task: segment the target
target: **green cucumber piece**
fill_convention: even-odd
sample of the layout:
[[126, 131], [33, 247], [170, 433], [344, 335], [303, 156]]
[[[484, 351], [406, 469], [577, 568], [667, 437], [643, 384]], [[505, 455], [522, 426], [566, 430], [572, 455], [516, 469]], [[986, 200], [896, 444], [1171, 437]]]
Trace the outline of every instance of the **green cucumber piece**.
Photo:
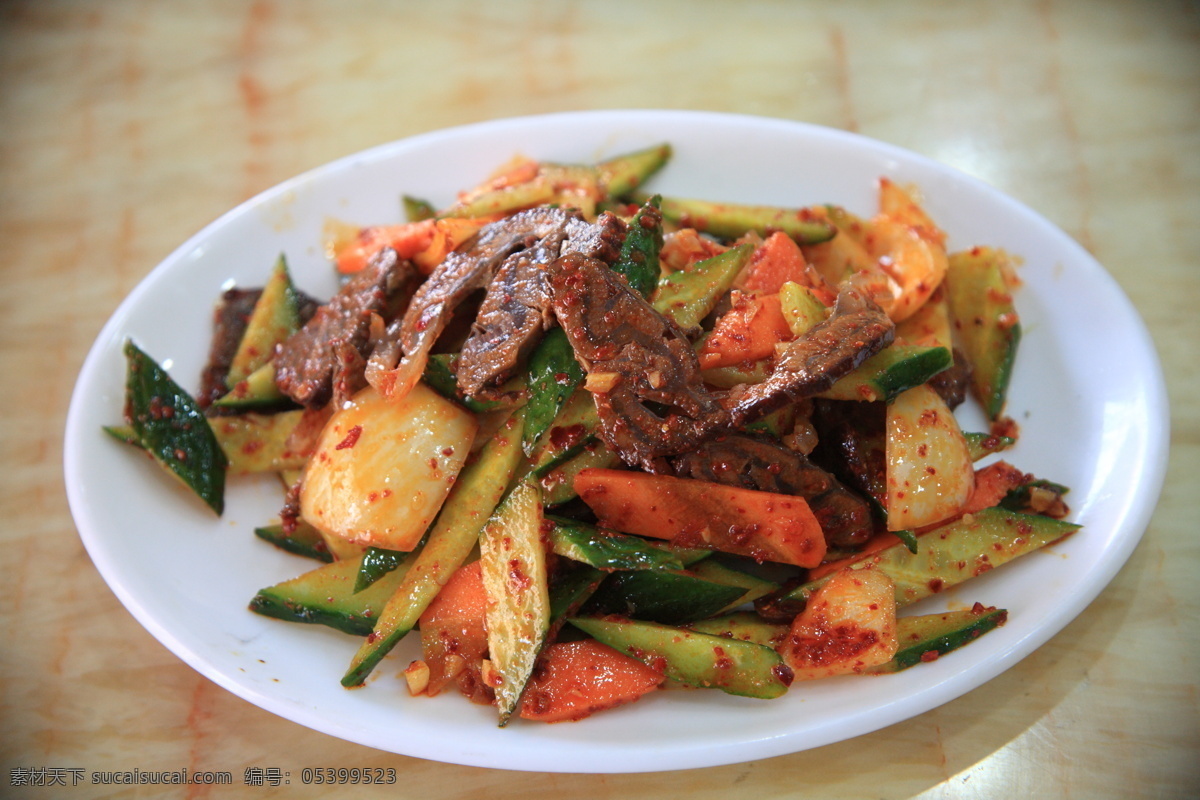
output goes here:
[[463, 203], [456, 203], [439, 214], [440, 217], [459, 218], [469, 218], [486, 217], [498, 214], [505, 214], [551, 202], [554, 198], [554, 187], [552, 181], [540, 175], [530, 181], [484, 192]]
[[458, 392], [455, 368], [459, 355], [441, 353], [430, 355], [421, 379], [431, 388], [442, 396], [457, 402], [472, 412], [479, 413], [501, 409], [511, 409], [524, 402], [523, 393], [524, 384], [518, 379], [514, 378], [502, 387], [504, 397], [494, 400], [487, 400], [461, 396]]
[[699, 688], [716, 688], [730, 694], [765, 699], [778, 697], [785, 693], [792, 680], [792, 673], [774, 649], [751, 642], [717, 636], [649, 622], [573, 617], [569, 622], [599, 641], [648, 664], [674, 680]]
[[729, 291], [738, 275], [752, 256], [754, 248], [752, 244], [742, 244], [697, 263], [692, 270], [675, 272], [661, 276], [656, 292], [651, 301], [655, 309], [671, 319], [685, 332], [695, 331], [699, 329], [701, 321], [711, 313], [721, 298]]
[[655, 195], [647, 200], [632, 218], [618, 257], [612, 266], [613, 271], [624, 277], [630, 287], [644, 298], [649, 298], [657, 287], [661, 273], [659, 255], [663, 245], [662, 215], [660, 210], [661, 196]]
[[598, 616], [609, 614], [672, 625], [680, 625], [720, 613], [739, 600], [746, 592], [743, 588], [706, 580], [687, 572], [656, 569], [614, 572], [602, 583], [585, 606], [582, 613]]
[[695, 632], [750, 642], [774, 649], [786, 636], [791, 628], [787, 625], [769, 622], [753, 612], [745, 611], [736, 611], [692, 623], [688, 627]]
[[871, 402], [878, 401], [888, 402], [905, 390], [921, 385], [953, 364], [952, 352], [945, 348], [894, 344], [886, 348], [840, 379], [832, 387], [816, 396], [827, 399]]
[[270, 276], [252, 312], [241, 340], [231, 362], [226, 384], [231, 389], [273, 358], [276, 345], [283, 342], [300, 328], [300, 320], [298, 299], [289, 274], [285, 256], [280, 254]]
[[229, 392], [212, 403], [214, 407], [236, 410], [255, 410], [271, 408], [292, 402], [278, 388], [275, 379], [275, 364], [272, 360], [260, 366], [245, 378], [234, 385]]
[[989, 419], [994, 420], [1002, 414], [1021, 333], [1019, 320], [1004, 273], [1010, 257], [1001, 250], [983, 247], [949, 255], [945, 284], [952, 324], [961, 344], [963, 354], [971, 368], [970, 384], [973, 393], [982, 405]]
[[838, 230], [832, 224], [811, 209], [797, 209], [758, 205], [751, 205], [680, 198], [664, 197], [662, 201], [663, 218], [670, 222], [726, 239], [736, 239], [752, 231], [764, 236], [778, 230], [788, 234], [800, 244], [816, 244], [832, 239]]
[[531, 456], [544, 433], [555, 423], [560, 411], [584, 378], [584, 370], [575, 358], [573, 350], [563, 329], [556, 327], [547, 333], [529, 358], [528, 371], [529, 398], [526, 408], [526, 424], [522, 444], [525, 454]]
[[574, 499], [577, 495], [573, 487], [575, 477], [583, 470], [589, 468], [608, 468], [618, 463], [620, 458], [598, 439], [585, 446], [583, 450], [549, 471], [536, 478], [544, 493], [543, 500], [548, 507], [557, 506]]
[[287, 621], [325, 625], [350, 634], [367, 637], [371, 633], [380, 612], [404, 579], [406, 570], [402, 568], [392, 572], [362, 592], [354, 592], [354, 586], [362, 558], [336, 561], [293, 579], [260, 590], [250, 602], [250, 610], [263, 615]]
[[585, 564], [597, 569], [612, 570], [683, 569], [684, 561], [680, 554], [666, 547], [658, 546], [639, 537], [610, 531], [569, 519], [547, 515], [546, 519], [554, 523], [550, 533], [550, 540], [553, 552], [568, 559]]
[[516, 410], [483, 448], [476, 460], [468, 464], [459, 475], [429, 533], [400, 586], [379, 615], [375, 628], [355, 655], [341, 682], [346, 687], [360, 686], [369, 674], [396, 644], [415, 627], [420, 615], [428, 606], [450, 575], [463, 564], [476, 545], [482, 528], [505, 494], [521, 460], [520, 442], [523, 428], [523, 411]]
[[332, 562], [334, 559], [321, 533], [306, 523], [298, 521], [290, 532], [281, 524], [277, 524], [255, 528], [254, 532], [257, 537], [274, 545], [287, 552], [325, 562]]
[[550, 630], [551, 615], [546, 552], [541, 540], [542, 506], [540, 491], [535, 483], [523, 482], [515, 487], [484, 526], [479, 540], [483, 582], [488, 598], [486, 615], [489, 657], [500, 679], [493, 685], [501, 728], [506, 725], [518, 705]]
[[672, 155], [671, 145], [664, 143], [609, 159], [596, 165], [596, 171], [609, 199], [620, 198], [634, 191], [665, 165]]
[[534, 468], [533, 475], [540, 477], [576, 455], [596, 439], [595, 433], [601, 428], [592, 393], [585, 391], [575, 391], [568, 397], [551, 422], [528, 453]]
[[[905, 606], [954, 586], [1063, 538], [1079, 529], [1079, 525], [1046, 517], [1015, 512], [997, 507], [978, 512], [934, 529], [918, 537], [919, 550], [912, 554], [902, 542], [870, 555], [851, 565], [850, 569], [869, 568], [881, 570], [895, 582], [897, 606]], [[828, 580], [829, 576], [806, 583], [767, 601], [770, 605], [785, 611], [799, 610], [811, 595]]]
[[974, 609], [927, 615], [897, 618], [897, 639], [900, 646], [892, 659], [883, 664], [868, 668], [864, 672], [877, 674], [898, 672], [922, 662], [935, 660], [940, 656], [968, 644], [984, 634], [1006, 623], [1008, 610], [984, 607], [978, 604]]
[[372, 585], [385, 575], [390, 573], [401, 565], [409, 555], [409, 553], [371, 546], [364, 551], [354, 588], [354, 592], [360, 592]]
[[303, 469], [310, 454], [293, 451], [289, 446], [290, 436], [303, 417], [303, 409], [268, 415], [250, 412], [234, 416], [209, 417], [209, 424], [227, 458], [227, 470], [231, 475]]
[[1015, 437], [999, 436], [988, 433], [964, 432], [970, 454], [973, 461], [978, 461], [985, 457], [1008, 449], [1016, 443]]
[[227, 458], [205, 416], [194, 399], [175, 382], [164, 369], [128, 339], [123, 347], [127, 362], [125, 418], [134, 440], [171, 474], [179, 479], [219, 515], [223, 512]]
[[714, 559], [707, 559], [689, 568], [696, 576], [705, 580], [743, 590], [742, 594], [717, 613], [727, 613], [741, 605], [752, 602], [778, 590], [779, 585], [771, 581], [743, 572]]
[[404, 194], [401, 199], [406, 222], [418, 222], [433, 218], [437, 216], [436, 208], [429, 201]]

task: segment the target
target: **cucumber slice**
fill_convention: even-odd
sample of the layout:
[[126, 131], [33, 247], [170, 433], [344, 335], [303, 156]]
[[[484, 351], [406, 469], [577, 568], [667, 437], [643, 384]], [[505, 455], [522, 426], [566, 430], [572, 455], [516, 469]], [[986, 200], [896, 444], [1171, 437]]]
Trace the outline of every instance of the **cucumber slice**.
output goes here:
[[303, 410], [296, 410], [268, 415], [251, 412], [234, 416], [210, 417], [209, 423], [228, 460], [228, 472], [233, 475], [303, 469], [310, 455], [291, 450], [288, 445], [289, 438], [303, 417]]
[[746, 591], [741, 587], [709, 581], [687, 572], [654, 569], [616, 572], [608, 577], [584, 607], [582, 613], [597, 616], [612, 614], [670, 625], [680, 625], [717, 614], [739, 601]]
[[533, 671], [538, 655], [550, 629], [550, 601], [545, 549], [541, 540], [542, 507], [540, 491], [535, 484], [525, 482], [517, 485], [487, 522], [480, 536], [480, 557], [483, 581], [488, 598], [487, 613], [488, 650], [499, 679], [494, 685], [500, 725], [504, 726], [518, 706], [521, 695]]
[[299, 304], [287, 267], [286, 258], [281, 254], [252, 312], [245, 331], [232, 360], [226, 382], [231, 390], [272, 358], [276, 347], [300, 328]]
[[971, 459], [976, 462], [987, 456], [1004, 451], [1014, 445], [1016, 441], [1015, 437], [999, 436], [988, 433], [964, 432]]
[[680, 551], [649, 542], [639, 537], [613, 532], [583, 523], [559, 517], [546, 516], [554, 525], [550, 532], [551, 545], [554, 553], [598, 569], [613, 570], [682, 569], [685, 565]]
[[354, 591], [359, 592], [369, 587], [385, 575], [389, 574], [404, 562], [408, 553], [376, 547], [368, 547], [364, 552], [355, 584]]
[[371, 634], [379, 614], [405, 577], [406, 567], [395, 570], [362, 592], [354, 592], [354, 586], [361, 564], [361, 558], [333, 562], [296, 578], [260, 590], [250, 602], [250, 610], [263, 615], [287, 621], [325, 625], [350, 634], [365, 636]]
[[716, 636], [751, 642], [774, 649], [786, 636], [789, 631], [789, 625], [773, 623], [763, 619], [753, 612], [742, 611], [727, 614], [695, 622], [688, 626], [691, 630]]
[[287, 531], [282, 524], [254, 528], [255, 535], [287, 552], [325, 562], [332, 562], [334, 559], [321, 533], [306, 523], [298, 522], [292, 531]]
[[978, 604], [974, 609], [935, 614], [898, 618], [897, 623], [897, 637], [899, 648], [891, 660], [883, 664], [865, 669], [866, 673], [891, 673], [901, 671], [922, 662], [935, 660], [940, 656], [965, 645], [1006, 622], [1008, 610], [984, 607]]
[[971, 367], [971, 389], [991, 421], [998, 418], [1003, 410], [1012, 369], [1021, 334], [1019, 320], [1005, 276], [1012, 259], [1003, 251], [984, 247], [978, 247], [968, 251], [951, 254], [945, 283], [952, 323], [967, 361]]
[[560, 411], [584, 378], [584, 370], [575, 358], [573, 350], [562, 328], [557, 327], [547, 333], [529, 358], [528, 381], [530, 396], [526, 409], [526, 426], [522, 444], [525, 455], [532, 456], [535, 446], [559, 416]]
[[921, 385], [953, 364], [952, 354], [947, 348], [904, 345], [893, 345], [886, 348], [840, 379], [826, 391], [816, 395], [826, 399], [889, 402], [905, 390]]
[[697, 688], [717, 688], [729, 694], [766, 699], [782, 696], [791, 683], [792, 673], [775, 650], [752, 642], [737, 640], [649, 622], [573, 617], [570, 622], [599, 641], [640, 660], [673, 679]]
[[697, 263], [692, 270], [672, 273], [661, 277], [655, 294], [652, 298], [652, 304], [656, 310], [672, 319], [685, 333], [698, 330], [701, 322], [715, 307], [721, 297], [726, 294], [754, 251], [753, 244], [743, 244]]
[[213, 402], [214, 407], [236, 410], [254, 410], [272, 408], [292, 402], [278, 388], [275, 381], [275, 366], [272, 360], [260, 366], [244, 379], [236, 383], [228, 393]]
[[673, 153], [671, 146], [665, 143], [622, 155], [597, 164], [596, 169], [600, 183], [604, 188], [608, 198], [619, 198], [632, 192], [665, 165]]
[[[1019, 513], [997, 507], [987, 509], [934, 529], [920, 536], [918, 553], [912, 553], [901, 543], [867, 556], [851, 565], [851, 569], [879, 569], [895, 582], [897, 606], [908, 605], [961, 583], [1072, 534], [1079, 529], [1079, 525], [1042, 516]], [[825, 576], [768, 599], [765, 604], [785, 615], [802, 608], [808, 597], [830, 577]]]
[[193, 398], [171, 379], [168, 373], [129, 339], [124, 346], [127, 364], [125, 417], [131, 434], [129, 439], [137, 443], [171, 474], [179, 479], [219, 515], [223, 512], [227, 458], [208, 421]]

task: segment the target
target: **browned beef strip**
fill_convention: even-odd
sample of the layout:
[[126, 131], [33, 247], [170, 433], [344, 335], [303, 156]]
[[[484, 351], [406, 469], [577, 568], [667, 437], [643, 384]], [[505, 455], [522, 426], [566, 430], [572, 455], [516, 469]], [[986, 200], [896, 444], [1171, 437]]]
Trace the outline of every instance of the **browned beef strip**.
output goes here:
[[[698, 362], [689, 340], [678, 327], [665, 318], [602, 261], [570, 253], [555, 261], [548, 273], [554, 312], [592, 384], [603, 439], [625, 462], [654, 471], [661, 468], [660, 458], [691, 450], [713, 430], [725, 424], [728, 416], [701, 381]], [[603, 381], [611, 382], [611, 388], [595, 388]]]
[[469, 337], [463, 347], [457, 369], [458, 387], [461, 394], [468, 397], [495, 398], [497, 387], [513, 375], [524, 357], [540, 338], [541, 333], [553, 323], [546, 267], [561, 254], [576, 252], [611, 263], [618, 256], [626, 225], [618, 218], [605, 213], [593, 225], [580, 218], [569, 218], [563, 228], [552, 232], [527, 249], [509, 256], [497, 270], [487, 288], [487, 292]]
[[731, 391], [723, 403], [731, 412], [733, 424], [739, 428], [789, 403], [821, 392], [893, 341], [895, 325], [871, 299], [849, 286], [840, 291], [831, 316], [791, 343], [778, 358], [772, 374], [763, 383], [743, 385]]
[[671, 465], [676, 475], [754, 490], [799, 496], [807, 500], [823, 531], [828, 545], [832, 547], [851, 547], [863, 544], [874, 530], [869, 504], [841, 484], [835, 477], [811, 462], [804, 455], [769, 440], [740, 434], [719, 434], [698, 446], [695, 450], [671, 459]]
[[886, 405], [882, 402], [859, 402], [816, 399], [811, 419], [818, 433], [819, 444], [812, 454], [814, 461], [866, 496], [873, 497], [880, 507], [886, 506]]
[[[400, 259], [394, 250], [386, 248], [373, 258], [364, 269], [354, 275], [328, 303], [320, 307], [309, 321], [281, 346], [276, 356], [276, 383], [282, 392], [301, 405], [316, 407], [324, 405], [333, 396], [335, 375], [343, 386], [361, 385], [360, 377], [345, 373], [349, 365], [360, 371], [371, 346], [370, 327], [372, 314], [385, 319], [395, 307], [406, 301], [415, 283], [416, 272], [411, 263]], [[347, 346], [362, 357], [356, 360], [346, 351]]]
[[201, 376], [201, 387], [196, 399], [202, 408], [206, 408], [228, 392], [227, 378], [231, 364], [256, 303], [262, 292], [261, 288], [246, 289], [234, 287], [225, 291], [215, 307], [213, 317], [213, 334], [208, 360]]
[[971, 370], [964, 354], [956, 347], [953, 352], [953, 365], [927, 381], [952, 410], [966, 400], [971, 376]]
[[371, 369], [383, 372], [394, 369], [401, 355], [414, 361], [421, 370], [430, 351], [459, 304], [475, 291], [486, 287], [501, 264], [513, 253], [531, 247], [542, 239], [562, 231], [571, 219], [579, 218], [578, 212], [560, 208], [540, 207], [521, 212], [485, 226], [463, 246], [448, 255], [418, 289], [403, 316], [390, 325], [384, 338], [371, 357]]
[[[214, 310], [214, 330], [208, 361], [201, 375], [201, 388], [197, 398], [200, 405], [214, 415], [224, 413], [234, 414], [239, 413], [236, 409], [223, 410], [210, 405], [229, 391], [228, 374], [239, 345], [243, 337], [254, 308], [262, 294], [262, 288], [235, 288], [225, 290]], [[305, 323], [313, 316], [320, 302], [297, 289], [295, 293], [300, 323]]]

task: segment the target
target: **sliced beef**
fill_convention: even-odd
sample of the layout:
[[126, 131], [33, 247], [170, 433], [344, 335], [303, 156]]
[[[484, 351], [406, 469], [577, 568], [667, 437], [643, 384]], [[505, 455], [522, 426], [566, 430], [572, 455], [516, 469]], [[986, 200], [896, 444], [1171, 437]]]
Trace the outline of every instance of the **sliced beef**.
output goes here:
[[539, 207], [518, 213], [488, 225], [457, 250], [449, 254], [418, 289], [403, 316], [392, 323], [370, 358], [367, 374], [372, 383], [387, 394], [404, 395], [420, 377], [433, 346], [460, 304], [475, 291], [487, 287], [498, 269], [513, 253], [531, 248], [546, 237], [562, 237], [571, 220], [581, 219], [578, 212], [561, 208]]
[[698, 362], [689, 340], [679, 328], [659, 313], [602, 261], [577, 254], [568, 254], [555, 261], [548, 272], [554, 312], [578, 359], [588, 373], [588, 384], [594, 395], [603, 439], [626, 463], [654, 471], [662, 469], [661, 458], [691, 450], [712, 431], [726, 423], [729, 417], [701, 381]]
[[928, 383], [951, 409], [957, 408], [966, 398], [970, 384], [971, 370], [964, 354], [956, 347], [953, 352], [953, 364], [947, 369], [931, 378]]
[[[235, 355], [255, 306], [262, 294], [262, 288], [235, 288], [225, 290], [214, 311], [214, 330], [208, 361], [201, 375], [201, 388], [197, 399], [201, 407], [213, 414], [227, 413], [233, 414], [240, 413], [234, 409], [223, 410], [210, 405], [229, 391], [228, 375]], [[319, 301], [296, 289], [295, 293], [300, 323], [305, 323], [313, 316], [319, 306]]]
[[328, 303], [320, 307], [308, 322], [281, 346], [276, 356], [276, 383], [282, 392], [301, 405], [316, 407], [325, 405], [334, 394], [335, 380], [344, 391], [363, 384], [361, 374], [366, 357], [371, 353], [371, 322], [373, 317], [385, 319], [407, 300], [415, 284], [417, 274], [410, 262], [400, 259], [394, 250], [386, 248], [373, 258], [364, 269], [354, 275]]
[[840, 291], [831, 316], [791, 343], [777, 359], [771, 375], [763, 383], [743, 385], [731, 391], [723, 403], [731, 413], [733, 425], [740, 427], [792, 402], [821, 392], [893, 341], [895, 325], [870, 298], [852, 288], [846, 287]]
[[227, 377], [234, 357], [256, 303], [262, 292], [261, 288], [248, 289], [235, 287], [227, 290], [223, 293], [214, 310], [213, 323], [213, 335], [208, 361], [201, 375], [201, 387], [196, 399], [202, 408], [206, 408], [228, 392]]
[[497, 387], [513, 375], [523, 359], [540, 338], [542, 332], [553, 324], [549, 287], [546, 275], [547, 268], [560, 254], [578, 253], [610, 263], [618, 256], [626, 225], [618, 217], [604, 213], [594, 225], [578, 218], [568, 218], [566, 225], [537, 241], [533, 246], [509, 256], [496, 271], [490, 283], [469, 337], [463, 347], [457, 370], [458, 388], [462, 396], [495, 399]]
[[883, 508], [886, 504], [886, 404], [882, 402], [859, 402], [816, 399], [811, 420], [818, 433], [819, 444], [812, 454], [814, 461], [866, 496], [872, 497]]
[[828, 545], [839, 548], [853, 547], [863, 544], [873, 533], [871, 510], [867, 501], [851, 492], [832, 475], [811, 462], [803, 455], [770, 440], [739, 434], [722, 434], [702, 443], [694, 450], [670, 460], [675, 475], [749, 489], [804, 497], [820, 524]]

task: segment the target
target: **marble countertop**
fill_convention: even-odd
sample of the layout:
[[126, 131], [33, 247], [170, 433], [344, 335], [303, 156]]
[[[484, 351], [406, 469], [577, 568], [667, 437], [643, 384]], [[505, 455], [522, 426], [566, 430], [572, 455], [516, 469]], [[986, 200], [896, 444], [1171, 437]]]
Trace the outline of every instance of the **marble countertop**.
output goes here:
[[[1039, 2], [628, 2], [275, 2], [111, 0], [107, 2], [8, 2], [0, 8], [0, 270], [4, 278], [0, 438], [4, 457], [0, 674], [0, 793], [7, 797], [272, 797], [305, 794], [305, 786], [245, 786], [246, 768], [392, 767], [402, 779], [386, 796], [751, 797], [1189, 797], [1200, 793], [1200, 550], [1197, 537], [1200, 418], [1198, 361], [1200, 281], [1200, 10], [1195, 3]], [[1049, 643], [988, 684], [935, 710], [860, 738], [789, 756], [685, 772], [598, 776], [511, 773], [420, 761], [351, 744], [282, 720], [219, 688], [174, 657], [125, 611], [87, 557], [68, 512], [62, 478], [62, 429], [73, 382], [92, 340], [123, 297], [179, 243], [234, 205], [297, 173], [365, 147], [450, 125], [532, 113], [604, 108], [704, 109], [800, 120], [857, 132], [930, 156], [986, 181], [1051, 219], [1104, 264], [1143, 315], [1163, 361], [1171, 400], [1172, 447], [1165, 489], [1141, 545], [1099, 598]], [[235, 786], [139, 787], [91, 784], [93, 772], [135, 770], [230, 771]], [[74, 778], [80, 785], [55, 790], [13, 783]], [[345, 786], [337, 797], [373, 796], [372, 788]]]

